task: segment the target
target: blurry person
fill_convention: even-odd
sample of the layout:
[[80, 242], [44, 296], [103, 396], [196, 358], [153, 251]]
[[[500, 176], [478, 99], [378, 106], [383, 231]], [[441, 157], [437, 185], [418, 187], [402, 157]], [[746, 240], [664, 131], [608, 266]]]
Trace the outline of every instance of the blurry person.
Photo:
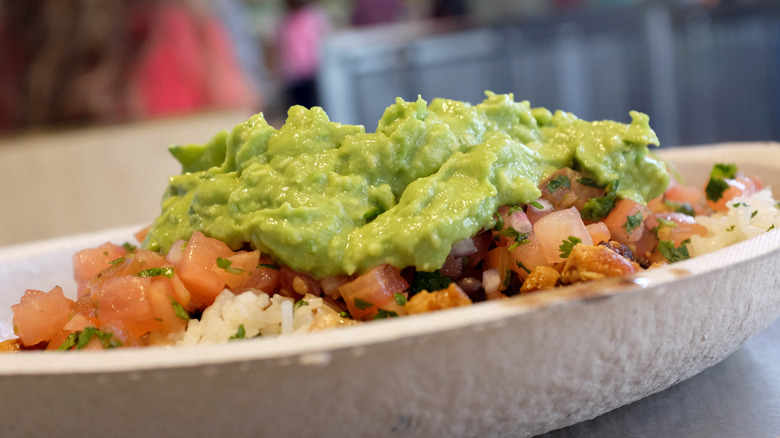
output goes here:
[[148, 0], [105, 1], [101, 0], [5, 0], [0, 8], [0, 129], [12, 129], [80, 123], [108, 122], [216, 108], [250, 108], [254, 110], [260, 105], [259, 92], [247, 79], [233, 49], [233, 44], [221, 21], [207, 7], [208, 2], [177, 0], [152, 1]]
[[286, 0], [287, 11], [280, 24], [278, 35], [278, 54], [279, 70], [289, 105], [301, 105], [309, 108], [319, 104], [317, 85], [317, 76], [319, 65], [319, 54], [320, 42], [330, 30], [330, 22], [325, 14], [315, 5], [305, 0]]
[[237, 57], [231, 37], [217, 16], [208, 8], [208, 4], [195, 1], [148, 1], [137, 3], [133, 19], [133, 32], [136, 39], [143, 42], [132, 67], [131, 83], [132, 109], [136, 115], [153, 116], [181, 113], [206, 108], [233, 108], [258, 110], [259, 104], [259, 92], [246, 76]]

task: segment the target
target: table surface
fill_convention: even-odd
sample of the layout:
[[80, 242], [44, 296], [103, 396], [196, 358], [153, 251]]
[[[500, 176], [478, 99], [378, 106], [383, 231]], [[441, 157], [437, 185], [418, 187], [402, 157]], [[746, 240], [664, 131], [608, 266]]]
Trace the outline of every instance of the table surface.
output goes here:
[[780, 438], [780, 318], [765, 330], [751, 339], [741, 348], [723, 361], [699, 374], [668, 389], [585, 422], [544, 434], [538, 438], [600, 437], [684, 437], [688, 438], [707, 437], [727, 437]]

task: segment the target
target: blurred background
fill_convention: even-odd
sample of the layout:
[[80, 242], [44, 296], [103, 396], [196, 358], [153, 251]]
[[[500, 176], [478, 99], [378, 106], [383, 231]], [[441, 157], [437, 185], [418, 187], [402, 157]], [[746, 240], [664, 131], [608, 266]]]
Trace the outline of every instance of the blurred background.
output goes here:
[[649, 114], [663, 146], [780, 139], [780, 2], [764, 0], [523, 0], [0, 0], [0, 185], [0, 245], [94, 229], [146, 221], [155, 216], [168, 175], [179, 171], [165, 151], [170, 144], [207, 141], [211, 135], [261, 111], [272, 125], [281, 126], [290, 104], [321, 105], [335, 122], [365, 125], [372, 132], [384, 109], [398, 96], [408, 99], [441, 97], [480, 102], [486, 90], [511, 94], [536, 106], [568, 110], [582, 118], [628, 121], [632, 108]]

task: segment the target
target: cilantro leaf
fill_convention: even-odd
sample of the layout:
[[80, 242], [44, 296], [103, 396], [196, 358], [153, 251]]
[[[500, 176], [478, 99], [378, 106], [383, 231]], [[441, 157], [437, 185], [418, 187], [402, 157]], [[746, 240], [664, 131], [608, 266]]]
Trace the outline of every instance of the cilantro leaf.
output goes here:
[[563, 240], [562, 243], [559, 247], [560, 252], [560, 257], [564, 258], [568, 258], [572, 250], [575, 245], [582, 242], [581, 239], [573, 236], [569, 236], [567, 240]]
[[616, 198], [616, 192], [611, 192], [602, 197], [592, 198], [587, 201], [580, 213], [583, 220], [597, 222], [605, 218], [614, 206]]
[[354, 298], [354, 303], [355, 307], [361, 310], [366, 310], [372, 307], [373, 307], [373, 303], [368, 302], [363, 300], [359, 298]]
[[395, 303], [402, 307], [406, 305], [407, 301], [406, 297], [401, 293], [400, 292], [394, 294]]
[[532, 206], [537, 209], [541, 210], [544, 209], [544, 206], [539, 202], [535, 200], [536, 201], [529, 202], [528, 205]]
[[589, 177], [581, 177], [576, 180], [579, 184], [590, 187], [597, 188], [604, 188], [604, 186], [600, 184], [596, 181]]
[[571, 182], [568, 176], [559, 174], [547, 182], [546, 187], [549, 192], [553, 193], [560, 188], [571, 188]]
[[236, 333], [229, 338], [229, 340], [239, 339], [243, 339], [246, 337], [246, 333], [244, 324], [240, 324], [237, 329]]
[[244, 269], [236, 268], [232, 267], [232, 261], [221, 257], [217, 257], [216, 261], [217, 267], [218, 267], [224, 270], [228, 273], [237, 275], [246, 271]]
[[83, 349], [95, 336], [99, 341], [103, 348], [116, 348], [122, 346], [121, 342], [112, 339], [113, 335], [90, 326], [81, 331], [71, 333], [62, 344], [58, 347], [57, 351], [64, 351], [73, 349], [78, 350]]
[[720, 200], [725, 192], [730, 187], [726, 180], [735, 178], [737, 173], [737, 166], [734, 164], [724, 164], [720, 163], [714, 165], [712, 172], [711, 170], [710, 178], [706, 187], [705, 188], [706, 198], [711, 201], [716, 202]]
[[180, 303], [177, 302], [174, 298], [169, 296], [170, 300], [176, 316], [188, 322], [191, 318], [189, 314]]
[[395, 317], [399, 316], [397, 312], [393, 311], [386, 310], [381, 308], [379, 308], [376, 315], [374, 315], [373, 319], [386, 319], [391, 317]]
[[664, 199], [663, 204], [670, 208], [675, 212], [681, 213], [685, 214], [689, 216], [695, 216], [695, 212], [693, 208], [689, 202], [682, 203], [672, 200]]
[[660, 240], [658, 246], [659, 252], [671, 263], [672, 263], [688, 259], [690, 256], [687, 248], [684, 244], [679, 247], [675, 247], [673, 241], [667, 240]]
[[420, 271], [416, 271], [410, 287], [410, 296], [425, 290], [431, 292], [447, 288], [452, 281], [452, 279], [442, 274], [437, 270], [432, 272]]
[[626, 217], [626, 224], [625, 222], [624, 227], [627, 233], [630, 233], [642, 224], [644, 219], [641, 212], [637, 211], [634, 215], [630, 215]]
[[531, 272], [532, 271], [521, 262], [520, 261], [516, 261], [516, 265], [521, 269], [523, 269], [526, 273], [530, 274]]
[[164, 276], [168, 278], [173, 278], [174, 274], [174, 269], [171, 267], [156, 267], [154, 268], [150, 268], [139, 272], [134, 275], [141, 277], [147, 277]]
[[308, 306], [309, 304], [307, 301], [302, 299], [302, 300], [297, 301], [293, 306], [293, 310], [295, 310], [304, 306]]

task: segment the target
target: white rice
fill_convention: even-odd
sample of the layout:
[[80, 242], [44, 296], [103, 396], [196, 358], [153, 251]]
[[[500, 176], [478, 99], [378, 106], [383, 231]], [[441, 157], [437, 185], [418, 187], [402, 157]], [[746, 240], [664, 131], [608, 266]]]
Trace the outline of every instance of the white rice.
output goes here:
[[312, 328], [317, 313], [330, 314], [335, 312], [324, 304], [321, 298], [308, 294], [296, 305], [292, 298], [277, 295], [271, 296], [261, 291], [251, 291], [236, 295], [226, 289], [216, 298], [215, 302], [204, 311], [200, 320], [192, 319], [184, 332], [172, 335], [176, 345], [217, 344], [226, 343], [236, 336], [242, 325], [245, 338], [300, 334], [309, 332]]
[[728, 202], [728, 211], [724, 213], [717, 213], [712, 216], [699, 216], [695, 218], [697, 222], [707, 228], [708, 233], [705, 237], [694, 235], [688, 248], [692, 257], [702, 255], [745, 240], [774, 229], [780, 228], [780, 211], [770, 189], [764, 189], [748, 197], [737, 197]]

